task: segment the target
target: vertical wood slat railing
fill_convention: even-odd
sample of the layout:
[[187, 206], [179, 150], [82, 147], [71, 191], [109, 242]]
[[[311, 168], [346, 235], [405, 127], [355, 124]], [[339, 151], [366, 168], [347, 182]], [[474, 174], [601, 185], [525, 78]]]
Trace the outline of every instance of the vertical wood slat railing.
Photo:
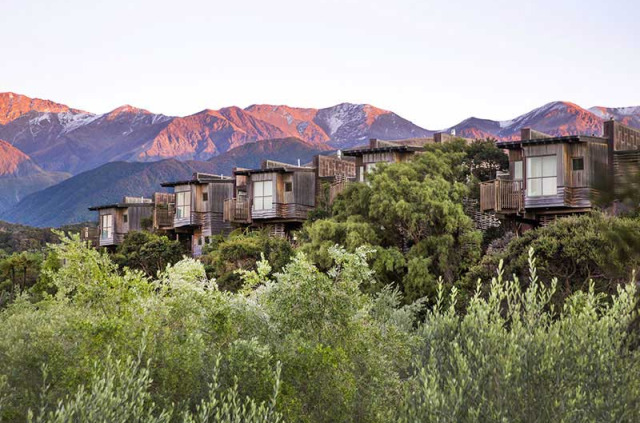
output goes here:
[[224, 201], [223, 214], [223, 221], [229, 222], [246, 223], [250, 223], [250, 216], [249, 211], [250, 209], [249, 205], [249, 201], [244, 199], [235, 199], [228, 199]]
[[481, 211], [490, 211], [501, 212], [505, 211], [516, 212], [521, 212], [524, 208], [524, 198], [523, 181], [519, 180], [498, 180], [491, 181], [480, 183], [480, 203]]

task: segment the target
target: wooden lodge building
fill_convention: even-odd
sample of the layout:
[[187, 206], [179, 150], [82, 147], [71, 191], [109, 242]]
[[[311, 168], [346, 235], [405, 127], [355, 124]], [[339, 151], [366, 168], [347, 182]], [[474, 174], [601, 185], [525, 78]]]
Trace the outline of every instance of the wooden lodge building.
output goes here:
[[[349, 149], [332, 156], [319, 155], [306, 165], [294, 165], [265, 159], [258, 169], [234, 169], [233, 177], [196, 173], [188, 180], [162, 183], [163, 187], [172, 188], [174, 193], [155, 193], [152, 199], [125, 197], [121, 203], [90, 207], [99, 214], [97, 234], [89, 228], [82, 232], [84, 238], [101, 247], [112, 247], [121, 243], [127, 232], [149, 226], [189, 245], [194, 256], [199, 255], [211, 236], [228, 233], [235, 228], [269, 228], [274, 235], [283, 236], [300, 227], [311, 211], [332, 201], [350, 182], [366, 182], [366, 175], [374, 170], [378, 163], [404, 162], [421, 153], [428, 144], [445, 142], [456, 135], [441, 133], [433, 137], [393, 141], [371, 139], [367, 147]], [[640, 174], [640, 132], [613, 121], [607, 121], [602, 136], [581, 135], [554, 137], [527, 128], [521, 129], [521, 140], [500, 142], [498, 146], [506, 150], [509, 156], [509, 172], [480, 185], [480, 214], [491, 214], [504, 221], [533, 226], [544, 224], [559, 216], [586, 212], [593, 209], [595, 196], [602, 190], [614, 190], [627, 175]]]
[[[158, 206], [156, 216], [157, 229], [162, 229], [175, 233], [177, 239], [185, 239], [189, 241], [190, 248], [194, 256], [201, 255], [203, 246], [207, 243], [212, 235], [225, 234], [231, 231], [231, 226], [223, 220], [223, 202], [232, 197], [234, 182], [231, 178], [220, 175], [214, 175], [202, 173], [194, 173], [191, 179], [187, 180], [162, 183], [161, 186], [173, 188], [173, 196], [160, 197], [157, 193]], [[163, 204], [166, 204], [166, 210], [172, 212], [173, 216], [172, 223], [165, 218]], [[165, 223], [165, 227], [160, 226], [161, 222]], [[173, 200], [173, 205], [169, 202]]]
[[[142, 230], [143, 228], [144, 219], [151, 219], [154, 205], [151, 199], [140, 197], [124, 197], [122, 202], [112, 204], [90, 207], [88, 210], [97, 211], [99, 215], [98, 222], [98, 229], [97, 233], [90, 232], [86, 227], [83, 235], [92, 241], [96, 246], [107, 247], [114, 247], [122, 243], [124, 237], [129, 231]], [[97, 240], [92, 237], [97, 236]]]
[[409, 160], [417, 153], [423, 151], [425, 145], [435, 143], [435, 138], [418, 138], [398, 141], [388, 141], [376, 139], [370, 139], [368, 147], [363, 147], [344, 150], [342, 155], [355, 158], [355, 167], [356, 171], [355, 178], [357, 182], [366, 182], [366, 174], [372, 172], [376, 167], [378, 163], [392, 163], [403, 162]]
[[323, 184], [353, 180], [355, 176], [355, 162], [350, 159], [343, 159], [340, 155], [334, 156], [317, 155], [312, 163], [303, 166], [298, 166], [270, 160], [263, 161], [260, 169], [234, 169], [234, 196], [224, 202], [223, 220], [237, 227], [269, 228], [274, 235], [283, 236], [292, 230], [300, 228], [310, 212], [316, 208], [322, 193]]
[[482, 183], [480, 189], [480, 212], [493, 212], [502, 220], [510, 221], [519, 225], [543, 225], [559, 216], [584, 213], [595, 208], [594, 200], [605, 190], [613, 192], [622, 184], [625, 176], [640, 173], [640, 131], [625, 126], [610, 119], [605, 122], [602, 136], [575, 135], [555, 137], [527, 128], [521, 129], [521, 140], [500, 142], [497, 146], [508, 151], [509, 159], [509, 173], [498, 176], [496, 180]]

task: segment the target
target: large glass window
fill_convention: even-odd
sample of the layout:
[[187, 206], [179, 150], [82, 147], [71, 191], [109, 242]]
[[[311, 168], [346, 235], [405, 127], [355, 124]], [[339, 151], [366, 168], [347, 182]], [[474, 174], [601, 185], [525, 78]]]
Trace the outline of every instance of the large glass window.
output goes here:
[[271, 179], [266, 181], [257, 181], [253, 182], [253, 206], [254, 210], [267, 210], [272, 209], [273, 197], [273, 187]]
[[531, 157], [527, 158], [527, 195], [532, 197], [535, 196], [548, 196], [557, 194], [557, 160], [556, 155], [549, 156]]
[[183, 192], [176, 192], [176, 218], [180, 219], [189, 217], [191, 212], [191, 191], [185, 191]]
[[112, 238], [113, 230], [113, 216], [110, 214], [106, 215], [102, 215], [101, 218], [101, 239], [108, 239]]

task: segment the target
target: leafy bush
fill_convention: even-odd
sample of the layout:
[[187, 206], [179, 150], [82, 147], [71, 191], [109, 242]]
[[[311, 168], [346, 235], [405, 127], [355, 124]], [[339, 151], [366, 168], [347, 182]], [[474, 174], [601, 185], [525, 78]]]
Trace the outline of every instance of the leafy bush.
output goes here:
[[302, 248], [315, 263], [326, 269], [330, 264], [327, 251], [330, 246], [337, 244], [344, 245], [350, 251], [361, 245], [374, 246], [376, 251], [370, 262], [376, 270], [380, 287], [390, 283], [397, 283], [409, 301], [414, 301], [424, 296], [434, 296], [439, 276], [450, 286], [480, 259], [481, 234], [474, 230], [471, 219], [465, 214], [462, 203], [469, 192], [467, 185], [472, 167], [464, 143], [456, 142], [432, 146], [409, 162], [377, 165], [376, 171], [368, 175], [368, 184], [353, 184], [334, 201], [332, 218], [308, 223], [301, 234]]
[[25, 291], [0, 313], [0, 420], [7, 421], [71, 422], [88, 421], [176, 421], [199, 422], [263, 421], [324, 422], [451, 421], [637, 421], [640, 417], [640, 368], [636, 284], [626, 284], [611, 297], [591, 291], [573, 293], [560, 308], [551, 301], [557, 282], [541, 283], [529, 254], [531, 279], [505, 281], [503, 266], [500, 275], [471, 298], [465, 314], [458, 314], [456, 287], [446, 297], [443, 283], [437, 284], [436, 301], [426, 307], [423, 300], [406, 305], [400, 291], [387, 286], [372, 294], [366, 292], [376, 281], [368, 263], [372, 251], [361, 247], [350, 253], [336, 246], [327, 249], [332, 266], [323, 272], [300, 253], [276, 274], [268, 263], [259, 260], [254, 269], [241, 272], [243, 287], [234, 293], [219, 290], [199, 261], [189, 258], [168, 266], [154, 280], [133, 269], [120, 270], [105, 253], [89, 249], [76, 238], [63, 238], [61, 244], [51, 246], [59, 264], [43, 271], [54, 290], [35, 295]]
[[592, 289], [572, 295], [560, 309], [556, 309], [550, 301], [556, 286], [556, 279], [547, 284], [541, 284], [536, 273], [535, 261], [529, 252], [530, 274], [527, 290], [522, 291], [519, 279], [503, 280], [503, 268], [492, 281], [488, 298], [482, 298], [478, 292], [472, 299], [465, 315], [458, 315], [455, 308], [456, 291], [451, 294], [450, 307], [443, 307], [444, 300], [441, 295], [435, 307], [428, 312], [421, 329], [422, 351], [416, 358], [417, 370], [414, 377], [406, 384], [404, 400], [392, 419], [400, 422], [555, 421], [640, 421], [640, 353], [635, 346], [637, 335], [629, 332], [630, 325], [637, 317], [637, 289], [635, 283], [620, 287], [610, 303]]
[[556, 303], [561, 304], [563, 299], [578, 290], [587, 291], [593, 281], [595, 291], [610, 294], [616, 293], [618, 285], [626, 283], [633, 271], [640, 271], [640, 220], [636, 219], [608, 217], [598, 213], [560, 219], [547, 226], [525, 232], [521, 237], [512, 239], [505, 249], [487, 254], [477, 266], [471, 269], [465, 280], [464, 292], [472, 292], [478, 279], [489, 280], [501, 259], [505, 264], [506, 275], [516, 274], [522, 280], [526, 280], [526, 273], [528, 258], [528, 249], [533, 248], [536, 252], [538, 272], [542, 279], [549, 281], [553, 278], [557, 278], [560, 284], [555, 295]]
[[211, 244], [207, 246], [201, 259], [205, 265], [209, 276], [215, 278], [220, 289], [225, 290], [236, 291], [243, 285], [239, 270], [255, 270], [257, 262], [264, 256], [269, 262], [275, 272], [280, 271], [289, 261], [293, 254], [293, 248], [287, 239], [270, 236], [268, 232], [258, 231], [235, 231], [226, 238], [215, 239]]
[[126, 234], [122, 243], [118, 246], [113, 258], [116, 263], [122, 267], [141, 270], [150, 277], [154, 277], [169, 264], [174, 264], [183, 258], [188, 252], [178, 240], [169, 240], [168, 237], [145, 231], [133, 231]]

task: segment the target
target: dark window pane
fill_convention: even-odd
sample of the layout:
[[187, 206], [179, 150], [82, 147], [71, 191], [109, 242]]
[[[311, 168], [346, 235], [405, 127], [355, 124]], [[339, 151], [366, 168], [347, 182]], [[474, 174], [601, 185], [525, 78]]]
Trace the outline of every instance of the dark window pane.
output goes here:
[[572, 168], [575, 172], [576, 171], [584, 170], [584, 159], [581, 157], [577, 158], [573, 158], [572, 161]]

